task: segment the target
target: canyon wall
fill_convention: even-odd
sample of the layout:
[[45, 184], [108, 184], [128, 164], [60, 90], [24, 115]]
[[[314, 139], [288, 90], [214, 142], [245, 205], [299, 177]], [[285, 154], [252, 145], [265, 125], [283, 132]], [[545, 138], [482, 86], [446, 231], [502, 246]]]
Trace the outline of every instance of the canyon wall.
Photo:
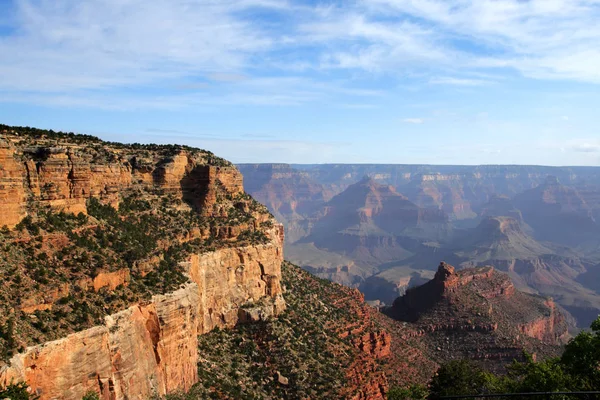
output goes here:
[[0, 203], [3, 205], [0, 208], [0, 219], [2, 223], [10, 227], [16, 225], [26, 215], [23, 206], [25, 200], [24, 179], [26, 175], [24, 165], [16, 160], [14, 147], [7, 142], [0, 140], [0, 178]]
[[[593, 204], [597, 216], [599, 208], [597, 189], [600, 178], [600, 167], [561, 167], [494, 165], [474, 166], [375, 164], [335, 164], [313, 165], [257, 164], [238, 164], [246, 179], [246, 187], [249, 193], [256, 194], [258, 200], [275, 210], [292, 200], [302, 200], [307, 208], [324, 203], [334, 195], [339, 193], [366, 176], [370, 176], [378, 182], [392, 185], [416, 204], [423, 207], [435, 207], [443, 210], [454, 219], [473, 218], [479, 210], [490, 198], [493, 194], [505, 195], [510, 197], [544, 183], [549, 175], [555, 176], [563, 183], [580, 187], [588, 203]], [[324, 199], [320, 196], [317, 188], [329, 195]], [[306, 187], [312, 187], [311, 196], [307, 196]], [[283, 210], [280, 216], [290, 218]]]
[[[23, 380], [41, 400], [58, 399], [80, 400], [89, 390], [99, 392], [103, 400], [140, 399], [189, 389], [197, 382], [198, 336], [217, 328], [229, 328], [238, 323], [265, 320], [282, 312], [285, 308], [280, 281], [284, 238], [283, 229], [263, 207], [244, 193], [242, 175], [232, 164], [205, 151], [178, 146], [126, 145], [101, 142], [97, 138], [35, 133], [31, 136], [5, 128], [0, 136], [0, 224], [13, 229], [27, 216], [31, 216], [30, 225], [43, 220], [50, 210], [87, 214], [88, 199], [95, 198], [118, 209], [126, 195], [145, 201], [146, 207], [136, 212], [169, 217], [169, 213], [190, 213], [183, 226], [176, 225], [167, 237], [159, 237], [156, 251], [120, 270], [106, 265], [84, 276], [74, 273], [52, 292], [38, 285], [30, 296], [7, 306], [21, 318], [38, 318], [37, 312], [50, 312], [57, 301], [82, 292], [101, 292], [110, 297], [124, 286], [135, 291], [134, 278], [139, 281], [170, 256], [166, 251], [188, 242], [196, 242], [194, 250], [186, 252], [178, 266], [188, 280], [169, 293], [153, 295], [146, 300], [126, 303], [121, 311], [103, 316], [103, 323], [58, 339], [22, 348], [8, 360], [0, 359], [0, 387]], [[41, 241], [61, 236], [60, 244], [44, 247], [46, 258], [55, 259], [54, 253], [70, 245], [77, 247], [70, 236], [45, 231], [36, 226]], [[9, 231], [17, 237], [6, 244], [33, 240], [26, 227]], [[90, 217], [80, 230], [100, 230], [101, 223]]]
[[42, 399], [80, 399], [90, 390], [100, 393], [102, 399], [148, 398], [153, 394], [163, 395], [171, 391], [188, 389], [197, 381], [197, 307], [199, 298], [196, 284], [188, 284], [184, 288], [164, 296], [154, 296], [150, 304], [134, 306], [114, 315], [106, 316], [104, 325], [70, 335], [65, 338], [29, 348], [25, 352], [12, 357], [10, 366], [0, 370], [0, 385], [6, 385], [14, 381], [23, 381]]
[[136, 305], [116, 314], [105, 317], [105, 324], [70, 335], [66, 338], [32, 347], [12, 358], [9, 366], [0, 369], [0, 385], [4, 386], [13, 381], [25, 381], [41, 400], [57, 398], [79, 400], [89, 390], [97, 391], [106, 400], [129, 398], [147, 398], [153, 394], [163, 395], [178, 390], [188, 390], [197, 380], [197, 336], [216, 328], [233, 327], [238, 321], [251, 322], [266, 319], [282, 312], [285, 308], [280, 282], [283, 257], [280, 225], [270, 230], [272, 242], [262, 245], [222, 249], [207, 253], [193, 255], [185, 264], [192, 282], [175, 292], [165, 295], [154, 296], [150, 303]]
[[45, 146], [19, 146], [14, 137], [8, 135], [7, 139], [0, 137], [0, 195], [2, 224], [12, 228], [30, 212], [30, 204], [49, 205], [56, 210], [86, 214], [86, 200], [92, 196], [118, 208], [119, 194], [129, 189], [155, 187], [178, 195], [206, 215], [215, 215], [216, 196], [217, 186], [221, 186], [232, 195], [243, 193], [243, 177], [235, 167], [225, 161], [222, 165], [209, 165], [206, 154], [180, 149], [166, 156], [139, 151], [129, 148], [105, 150], [100, 146], [91, 150], [77, 145]]
[[[387, 314], [398, 320], [416, 322], [423, 333], [441, 332], [499, 332], [507, 337], [517, 337], [521, 335], [537, 340], [546, 344], [557, 345], [564, 343], [568, 336], [568, 328], [565, 317], [557, 308], [552, 299], [547, 299], [517, 291], [507, 275], [496, 271], [493, 267], [473, 268], [456, 271], [452, 266], [441, 262], [434, 279], [421, 286], [409, 290], [395, 301], [392, 307], [386, 310]], [[448, 309], [453, 309], [451, 318], [448, 314]]]

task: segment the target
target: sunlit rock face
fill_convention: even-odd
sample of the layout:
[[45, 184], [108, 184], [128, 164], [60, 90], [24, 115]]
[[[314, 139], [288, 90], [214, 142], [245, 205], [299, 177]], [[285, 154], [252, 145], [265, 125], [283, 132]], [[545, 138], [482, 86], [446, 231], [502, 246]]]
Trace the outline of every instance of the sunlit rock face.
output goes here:
[[[187, 390], [197, 382], [198, 336], [217, 328], [230, 328], [237, 324], [268, 320], [286, 310], [281, 281], [284, 229], [263, 206], [244, 193], [242, 174], [230, 163], [203, 150], [173, 146], [149, 146], [145, 147], [106, 143], [94, 138], [61, 136], [50, 138], [44, 135], [34, 136], [7, 129], [0, 132], [0, 227], [13, 228], [29, 215], [35, 223], [43, 213], [88, 213], [89, 199], [93, 198], [118, 210], [125, 196], [134, 196], [155, 205], [143, 212], [167, 218], [174, 211], [197, 215], [203, 226], [174, 227], [168, 236], [158, 238], [157, 253], [146, 259], [137, 260], [130, 268], [115, 268], [109, 264], [90, 272], [74, 272], [55, 285], [52, 281], [36, 290], [33, 284], [13, 308], [24, 318], [35, 318], [38, 311], [51, 311], [60, 302], [77, 293], [88, 292], [110, 297], [124, 287], [135, 291], [134, 277], [141, 278], [153, 272], [164, 258], [171, 245], [196, 241], [204, 251], [189, 252], [179, 264], [187, 281], [167, 293], [153, 295], [142, 301], [126, 304], [120, 311], [106, 314], [97, 326], [73, 332], [61, 338], [23, 348], [8, 360], [0, 362], [0, 386], [23, 380], [42, 399], [80, 399], [90, 390], [100, 393], [103, 399], [149, 398]], [[62, 232], [41, 230], [37, 236], [46, 257], [54, 259], [61, 249], [73, 245], [73, 237]], [[90, 216], [79, 230], [95, 230], [100, 223]], [[21, 240], [32, 241], [32, 237], [25, 234]], [[28, 344], [35, 339], [20, 338]], [[177, 204], [164, 204], [175, 199]]]

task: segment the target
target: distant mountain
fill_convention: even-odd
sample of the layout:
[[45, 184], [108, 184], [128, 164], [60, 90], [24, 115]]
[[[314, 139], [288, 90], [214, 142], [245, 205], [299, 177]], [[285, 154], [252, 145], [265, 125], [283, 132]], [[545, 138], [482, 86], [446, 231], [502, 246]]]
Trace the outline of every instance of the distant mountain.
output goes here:
[[288, 241], [295, 241], [307, 234], [310, 225], [307, 216], [311, 214], [323, 204], [332, 198], [336, 192], [313, 180], [308, 173], [292, 169], [288, 164], [243, 164], [238, 167], [244, 176], [244, 188], [260, 202], [266, 205], [276, 218], [284, 224]]
[[493, 194], [490, 198], [481, 208], [479, 215], [482, 217], [510, 217], [514, 219], [522, 226], [525, 224], [521, 211], [517, 209], [512, 200], [508, 196]]
[[577, 281], [577, 277], [595, 266], [583, 259], [575, 252], [567, 248], [546, 242], [540, 243], [523, 231], [520, 224], [514, 219], [507, 217], [490, 217], [483, 220], [478, 227], [467, 231], [463, 236], [457, 238], [452, 245], [461, 267], [492, 265], [509, 274], [516, 286], [523, 290], [551, 295], [561, 304], [568, 307], [581, 321], [581, 325], [589, 324], [589, 318], [583, 318], [579, 309], [600, 308], [600, 296]]
[[313, 232], [310, 237], [327, 237], [332, 233], [339, 233], [362, 236], [403, 236], [432, 238], [432, 236], [447, 237], [448, 219], [446, 214], [439, 210], [422, 208], [413, 203], [390, 186], [380, 184], [371, 178], [366, 177], [357, 183], [352, 185], [325, 204], [322, 209], [322, 215], [314, 225]]
[[[413, 256], [412, 250], [422, 242], [432, 239], [443, 240], [449, 237], [452, 231], [444, 212], [437, 209], [425, 209], [416, 205], [388, 185], [382, 185], [367, 177], [352, 185], [326, 203], [311, 217], [312, 225], [310, 235], [287, 247], [297, 249], [310, 244], [302, 254], [291, 249], [290, 253], [301, 257], [293, 261], [299, 262], [313, 272], [341, 283], [349, 283], [344, 273], [361, 277], [371, 275], [381, 264]], [[323, 265], [307, 265], [306, 260], [312, 257], [315, 248], [319, 250], [337, 254], [352, 260], [353, 264], [341, 272], [336, 269], [323, 270]], [[355, 284], [361, 280], [349, 279]]]
[[477, 227], [466, 231], [462, 236], [456, 237], [452, 247], [458, 249], [457, 254], [462, 258], [467, 259], [474, 263], [493, 260], [533, 259], [548, 254], [554, 254], [554, 251], [538, 242], [524, 232], [520, 224], [517, 220], [510, 217], [502, 216], [484, 218]]
[[[488, 166], [381, 165], [374, 164], [332, 164], [328, 165], [287, 165], [286, 174], [279, 174], [284, 167], [241, 166], [248, 190], [259, 197], [279, 218], [283, 218], [289, 233], [285, 247], [288, 258], [319, 276], [359, 288], [370, 301], [382, 301], [389, 304], [399, 295], [431, 278], [435, 272], [430, 268], [442, 259], [460, 267], [493, 265], [509, 274], [518, 288], [551, 296], [575, 315], [584, 327], [600, 310], [600, 286], [593, 277], [600, 276], [600, 167]], [[287, 215], [280, 212], [287, 207], [296, 211]], [[304, 180], [296, 186], [294, 175]], [[277, 181], [287, 189], [276, 188]]]
[[579, 245], [584, 242], [600, 239], [600, 226], [593, 216], [592, 209], [577, 189], [561, 184], [555, 176], [549, 176], [543, 184], [515, 196], [514, 201], [515, 206], [521, 210], [525, 221], [534, 229], [536, 237], [541, 240], [552, 241], [569, 245]]

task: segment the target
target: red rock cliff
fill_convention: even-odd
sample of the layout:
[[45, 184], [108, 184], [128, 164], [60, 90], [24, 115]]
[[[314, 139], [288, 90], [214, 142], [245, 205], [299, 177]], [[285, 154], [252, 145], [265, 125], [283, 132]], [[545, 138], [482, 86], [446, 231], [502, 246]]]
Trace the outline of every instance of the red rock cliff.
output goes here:
[[119, 193], [133, 187], [157, 187], [174, 193], [194, 204], [204, 215], [213, 215], [218, 211], [216, 190], [219, 185], [232, 195], [243, 193], [243, 177], [236, 168], [230, 165], [216, 166], [207, 164], [204, 156], [183, 150], [172, 156], [160, 158], [149, 156], [144, 159], [131, 150], [112, 150], [105, 156], [101, 154], [90, 155], [88, 149], [73, 145], [26, 147], [14, 145], [15, 138], [7, 135], [8, 139], [0, 138], [0, 200], [3, 206], [0, 212], [3, 226], [13, 227], [27, 215], [27, 201], [50, 205], [55, 209], [76, 213], [86, 212], [85, 201], [92, 196], [118, 207]]
[[[180, 207], [194, 209], [205, 218], [220, 217], [237, 208], [256, 214], [253, 221], [230, 226], [220, 225], [214, 228], [197, 228], [189, 230], [176, 241], [203, 240], [210, 236], [218, 238], [226, 247], [193, 254], [182, 265], [190, 281], [167, 295], [154, 295], [150, 301], [133, 305], [115, 314], [106, 316], [102, 325], [71, 334], [61, 339], [29, 347], [11, 358], [8, 364], [0, 366], [0, 387], [15, 381], [25, 381], [42, 399], [80, 399], [89, 390], [97, 391], [106, 400], [149, 397], [188, 389], [197, 381], [198, 335], [216, 328], [233, 327], [236, 323], [262, 320], [281, 313], [285, 308], [280, 282], [283, 257], [283, 228], [266, 213], [255, 212], [256, 205], [243, 195], [242, 176], [232, 165], [205, 152], [183, 149], [168, 153], [94, 142], [83, 145], [62, 140], [60, 145], [50, 145], [48, 140], [35, 140], [35, 146], [25, 146], [19, 136], [5, 131], [6, 138], [0, 137], [0, 225], [15, 226], [28, 214], [34, 215], [37, 208], [86, 213], [86, 200], [92, 196], [118, 208], [123, 193], [143, 193], [148, 196], [167, 194], [183, 200]], [[130, 270], [98, 271], [95, 277], [67, 283], [54, 295], [37, 293], [22, 304], [22, 312], [50, 309], [53, 301], [69, 294], [70, 287], [92, 291], [106, 290], [110, 292], [130, 282]], [[236, 244], [237, 238], [243, 230], [262, 234], [266, 239], [258, 244]], [[149, 260], [139, 269], [150, 271], [158, 260]]]

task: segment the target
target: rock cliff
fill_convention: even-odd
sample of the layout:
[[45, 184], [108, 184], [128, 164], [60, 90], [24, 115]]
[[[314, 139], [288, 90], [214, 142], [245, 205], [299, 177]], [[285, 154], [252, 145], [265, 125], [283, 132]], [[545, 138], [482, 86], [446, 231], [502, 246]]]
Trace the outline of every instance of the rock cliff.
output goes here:
[[321, 207], [312, 217], [312, 233], [297, 243], [308, 243], [317, 248], [337, 253], [354, 261], [354, 266], [341, 274], [337, 273], [337, 268], [326, 268], [322, 265], [312, 265], [307, 262], [314, 257], [312, 249], [293, 253], [304, 257], [303, 265], [318, 273], [322, 277], [327, 277], [340, 283], [347, 283], [342, 280], [346, 272], [354, 273], [359, 279], [372, 273], [378, 265], [404, 259], [412, 254], [411, 250], [421, 241], [445, 238], [451, 234], [447, 216], [443, 211], [419, 207], [389, 185], [381, 185], [368, 176], [357, 183], [350, 186]]
[[103, 399], [146, 398], [154, 394], [162, 395], [177, 390], [187, 390], [197, 381], [197, 308], [199, 303], [198, 286], [191, 284], [168, 295], [154, 297], [149, 304], [133, 306], [121, 312], [105, 317], [105, 324], [70, 335], [65, 338], [28, 348], [25, 352], [15, 355], [10, 361], [10, 366], [0, 371], [0, 384], [5, 385], [13, 381], [25, 381], [41, 399], [81, 399], [90, 389], [99, 393]]
[[[540, 359], [560, 351], [555, 334], [564, 328], [560, 313], [542, 299], [518, 293], [505, 276], [490, 268], [456, 272], [445, 264], [431, 284], [438, 289], [438, 301], [412, 322], [395, 320], [364, 303], [364, 297], [359, 291], [315, 277], [288, 262], [284, 262], [282, 272], [288, 310], [279, 317], [261, 324], [239, 325], [230, 330], [213, 331], [200, 337], [199, 380], [186, 397], [226, 399], [245, 397], [258, 398], [285, 398], [385, 400], [391, 387], [407, 387], [413, 384], [427, 384], [441, 363], [451, 359], [470, 358], [492, 370], [500, 370], [515, 359], [520, 359], [524, 349], [534, 352]], [[467, 294], [477, 297], [463, 307], [458, 301], [468, 298]], [[444, 321], [430, 318], [437, 310], [445, 315]], [[479, 315], [481, 302], [486, 313], [491, 312], [491, 316]], [[503, 309], [507, 302], [516, 302], [516, 306]], [[428, 286], [423, 291], [435, 296], [435, 292]], [[450, 296], [454, 300], [448, 308], [444, 308], [451, 301], [443, 299]], [[490, 311], [490, 303], [498, 309]], [[465, 319], [456, 322], [459, 315]]]
[[230, 328], [241, 322], [264, 321], [286, 309], [280, 282], [283, 257], [283, 229], [263, 207], [244, 193], [242, 176], [233, 165], [205, 151], [182, 146], [130, 145], [103, 142], [93, 137], [30, 129], [0, 126], [0, 216], [4, 227], [1, 233], [0, 276], [4, 285], [0, 293], [3, 301], [0, 319], [0, 386], [23, 380], [42, 399], [80, 399], [89, 389], [100, 393], [103, 399], [145, 398], [189, 389], [198, 381], [198, 336], [217, 328]]
[[279, 317], [260, 324], [239, 325], [230, 330], [213, 331], [200, 337], [199, 381], [189, 393], [188, 397], [227, 399], [245, 397], [260, 398], [286, 398], [384, 400], [391, 386], [426, 382], [436, 369], [437, 364], [425, 356], [426, 347], [410, 327], [386, 317], [376, 309], [365, 304], [362, 294], [356, 290], [317, 278], [285, 261], [282, 270], [288, 309]]
[[[25, 381], [43, 399], [79, 399], [90, 390], [100, 392], [103, 399], [146, 398], [154, 394], [162, 395], [179, 390], [187, 391], [197, 380], [198, 343], [197, 336], [216, 328], [232, 327], [241, 319], [245, 322], [256, 322], [281, 313], [286, 308], [279, 283], [282, 255], [280, 242], [274, 241], [266, 245], [224, 249], [193, 256], [184, 264], [193, 282], [178, 290], [167, 295], [154, 296], [150, 303], [132, 306], [121, 312], [106, 317], [103, 325], [72, 334], [63, 339], [31, 347], [10, 359], [10, 366], [0, 369], [0, 385], [5, 385], [13, 381]], [[256, 315], [244, 310], [253, 306], [257, 311]]]
[[48, 204], [55, 209], [75, 213], [86, 212], [86, 198], [95, 197], [118, 208], [120, 193], [138, 186], [149, 188], [159, 188], [166, 192], [171, 192], [190, 203], [205, 215], [216, 215], [218, 185], [232, 195], [243, 193], [243, 177], [235, 167], [223, 160], [215, 157], [210, 153], [182, 147], [159, 148], [155, 151], [139, 150], [134, 146], [115, 146], [111, 147], [97, 140], [82, 145], [65, 139], [61, 142], [19, 134], [19, 131], [6, 127], [0, 131], [3, 135], [0, 139], [0, 157], [2, 168], [0, 172], [0, 197], [3, 201], [3, 222], [11, 229], [31, 210], [27, 203], [36, 203], [42, 207]]
[[[434, 278], [424, 285], [408, 290], [404, 296], [398, 298], [386, 313], [396, 319], [413, 323], [416, 329], [430, 345], [434, 359], [443, 360], [468, 357], [477, 360], [492, 360], [508, 362], [513, 358], [520, 359], [523, 350], [545, 356], [556, 353], [558, 346], [564, 343], [568, 337], [568, 327], [566, 319], [551, 299], [546, 299], [517, 291], [507, 275], [498, 272], [492, 267], [466, 269], [458, 271], [446, 263], [441, 263]], [[491, 369], [503, 365], [498, 361], [496, 367], [491, 363]]]

